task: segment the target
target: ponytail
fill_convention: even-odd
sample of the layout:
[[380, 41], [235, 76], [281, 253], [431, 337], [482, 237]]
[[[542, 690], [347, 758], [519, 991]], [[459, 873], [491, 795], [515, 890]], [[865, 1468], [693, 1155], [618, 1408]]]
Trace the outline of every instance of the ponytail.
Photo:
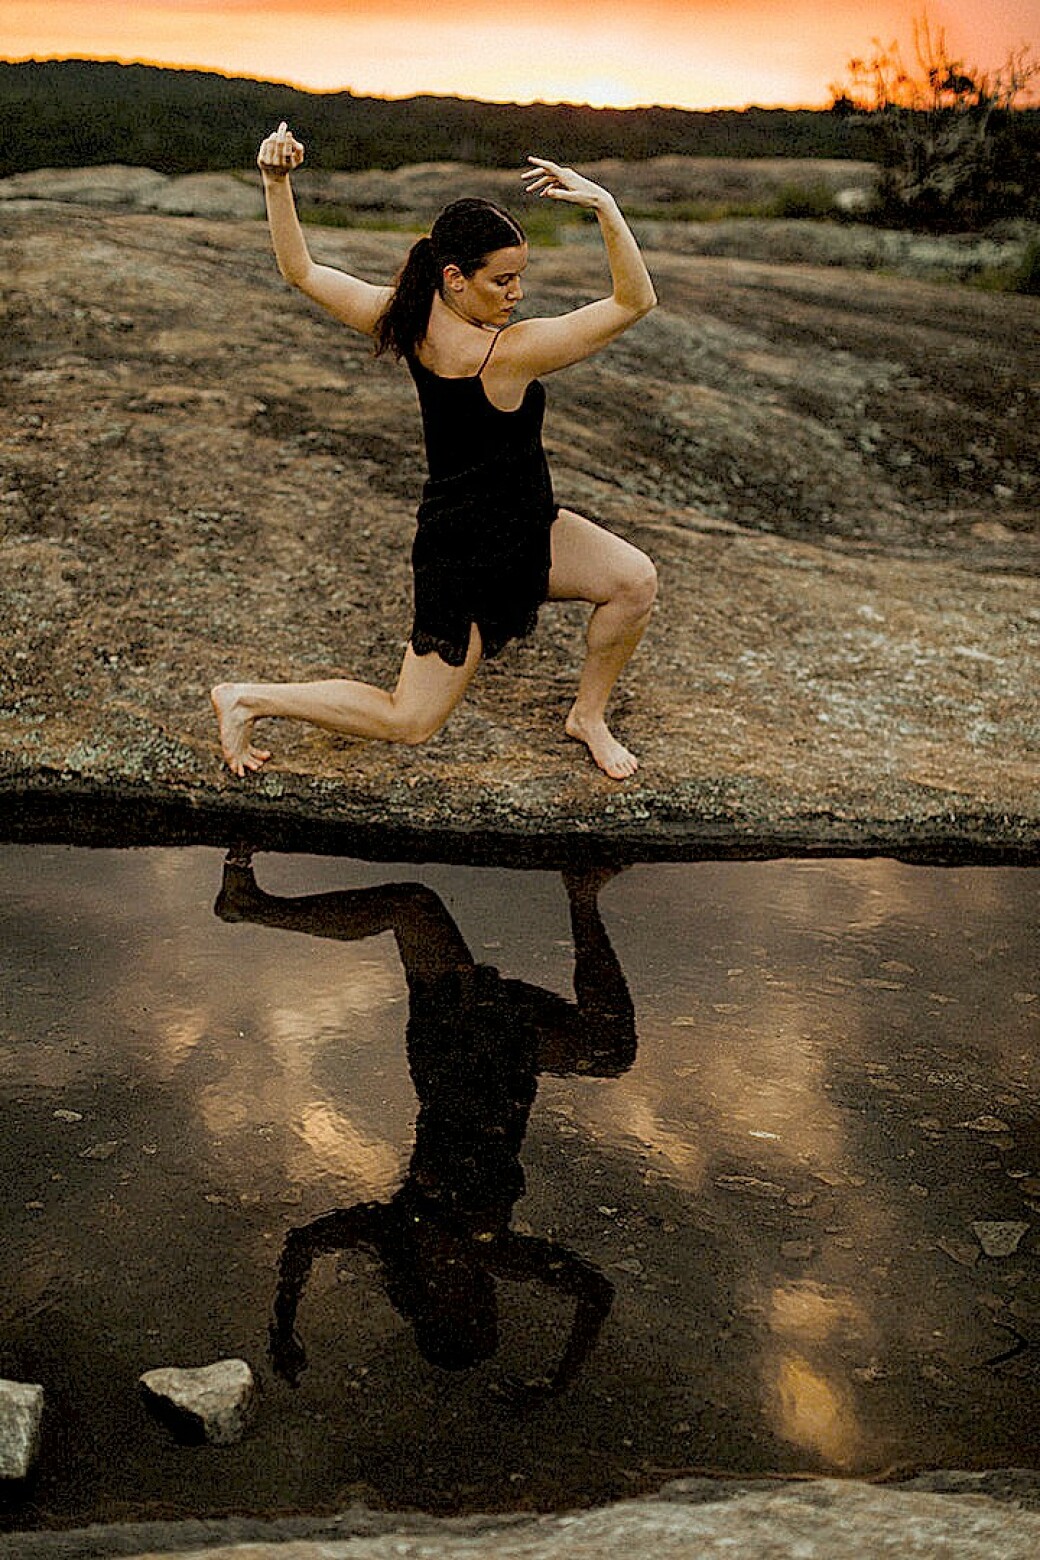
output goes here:
[[412, 355], [425, 336], [434, 295], [439, 289], [441, 274], [436, 261], [431, 238], [425, 235], [413, 245], [395, 281], [393, 296], [378, 323], [376, 333], [376, 357], [390, 352], [398, 359]]
[[411, 249], [395, 281], [393, 296], [376, 326], [376, 357], [390, 351], [397, 359], [414, 356], [426, 334], [434, 295], [442, 291], [444, 266], [456, 264], [464, 276], [472, 276], [495, 250], [525, 244], [523, 229], [505, 210], [484, 199], [468, 198], [450, 203], [437, 218], [429, 236], [418, 239]]

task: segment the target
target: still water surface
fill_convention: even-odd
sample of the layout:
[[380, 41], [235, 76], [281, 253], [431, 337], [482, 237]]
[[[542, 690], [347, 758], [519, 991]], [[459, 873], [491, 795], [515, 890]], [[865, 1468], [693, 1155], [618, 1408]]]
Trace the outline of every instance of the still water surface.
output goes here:
[[[1035, 1429], [1040, 1396], [1040, 976], [1037, 969], [1040, 873], [1026, 869], [912, 867], [885, 860], [651, 865], [606, 877], [267, 855], [230, 870], [212, 849], [102, 851], [37, 846], [0, 849], [5, 975], [0, 1003], [3, 1186], [0, 1375], [46, 1386], [45, 1446], [33, 1488], [4, 1496], [3, 1525], [28, 1527], [168, 1515], [331, 1511], [352, 1501], [444, 1511], [582, 1505], [652, 1487], [687, 1471], [867, 1473], [903, 1466], [1040, 1466]], [[248, 1436], [233, 1448], [183, 1447], [149, 1416], [135, 1384], [145, 1369], [245, 1357], [262, 1388]]]

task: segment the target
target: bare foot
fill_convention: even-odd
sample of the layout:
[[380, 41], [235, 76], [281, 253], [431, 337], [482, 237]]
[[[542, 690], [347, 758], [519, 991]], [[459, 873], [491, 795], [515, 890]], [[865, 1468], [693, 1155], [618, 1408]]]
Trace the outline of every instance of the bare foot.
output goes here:
[[600, 890], [613, 878], [626, 870], [624, 866], [608, 866], [604, 865], [582, 868], [564, 868], [561, 873], [562, 880], [568, 894], [573, 901], [588, 901], [595, 903]]
[[638, 759], [612, 735], [604, 720], [585, 720], [572, 710], [567, 719], [565, 728], [568, 735], [576, 740], [584, 742], [598, 767], [610, 777], [618, 780], [631, 777], [638, 769]]
[[253, 718], [243, 706], [241, 698], [242, 685], [226, 683], [212, 688], [210, 696], [218, 720], [222, 750], [229, 768], [241, 778], [248, 771], [257, 771], [271, 756], [270, 751], [253, 746], [252, 739]]
[[238, 864], [227, 860], [224, 865], [222, 885], [214, 905], [214, 912], [222, 921], [233, 922], [248, 919], [250, 907], [260, 897], [251, 866]]

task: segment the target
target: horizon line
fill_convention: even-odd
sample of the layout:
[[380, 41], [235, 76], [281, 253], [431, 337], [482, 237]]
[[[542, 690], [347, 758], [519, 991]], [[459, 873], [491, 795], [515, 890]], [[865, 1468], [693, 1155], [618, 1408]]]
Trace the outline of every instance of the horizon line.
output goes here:
[[830, 104], [770, 103], [718, 104], [697, 109], [674, 103], [652, 102], [625, 105], [592, 103], [571, 99], [504, 99], [422, 90], [399, 94], [360, 92], [349, 86], [326, 88], [312, 87], [295, 81], [227, 70], [218, 66], [167, 62], [136, 57], [71, 53], [72, 54], [22, 55], [16, 57], [0, 54], [0, 65], [67, 63], [112, 64], [128, 68], [136, 66], [163, 71], [211, 75], [230, 81], [239, 80], [287, 89], [314, 97], [348, 96], [386, 102], [405, 102], [419, 98], [443, 99], [502, 107], [564, 107], [583, 108], [595, 112], [634, 113], [661, 110], [688, 114], [741, 113], [756, 109], [767, 112], [829, 112]]

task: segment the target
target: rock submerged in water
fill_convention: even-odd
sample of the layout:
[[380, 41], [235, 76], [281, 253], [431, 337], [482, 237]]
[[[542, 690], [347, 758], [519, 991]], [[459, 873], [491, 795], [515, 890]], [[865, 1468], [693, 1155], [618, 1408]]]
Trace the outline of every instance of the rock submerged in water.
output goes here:
[[44, 1396], [44, 1389], [41, 1385], [0, 1380], [0, 1480], [21, 1480], [28, 1476], [39, 1453]]
[[197, 1444], [203, 1442], [220, 1446], [232, 1445], [241, 1438], [255, 1391], [254, 1377], [248, 1364], [240, 1359], [227, 1359], [206, 1366], [193, 1368], [163, 1367], [144, 1373], [139, 1380], [152, 1411], [180, 1439]]
[[986, 1256], [996, 1258], [1003, 1258], [1014, 1254], [1030, 1228], [1029, 1224], [1017, 1221], [973, 1221], [972, 1228]]

